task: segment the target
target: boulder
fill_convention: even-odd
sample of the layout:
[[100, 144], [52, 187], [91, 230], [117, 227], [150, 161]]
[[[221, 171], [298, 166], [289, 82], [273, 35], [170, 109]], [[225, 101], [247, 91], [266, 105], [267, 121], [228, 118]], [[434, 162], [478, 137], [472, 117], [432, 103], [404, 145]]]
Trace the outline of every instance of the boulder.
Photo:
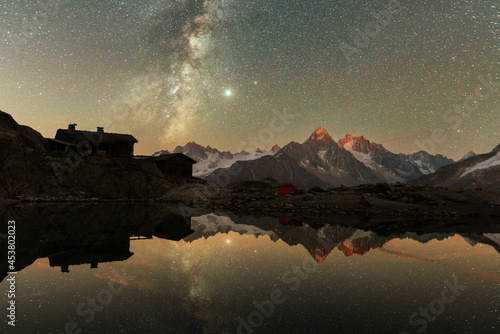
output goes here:
[[374, 205], [374, 203], [369, 199], [367, 195], [362, 195], [360, 200], [360, 204], [364, 207], [373, 207]]

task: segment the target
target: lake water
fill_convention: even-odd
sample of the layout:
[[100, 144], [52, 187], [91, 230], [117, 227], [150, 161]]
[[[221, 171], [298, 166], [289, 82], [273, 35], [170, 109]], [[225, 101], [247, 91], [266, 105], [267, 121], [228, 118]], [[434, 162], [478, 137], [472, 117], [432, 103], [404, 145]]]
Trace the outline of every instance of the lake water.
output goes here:
[[[419, 235], [413, 233], [380, 235], [350, 227], [330, 226], [315, 228], [308, 225], [296, 226], [279, 219], [246, 217], [236, 224], [229, 218], [210, 214], [195, 218], [164, 214], [161, 210], [112, 208], [90, 211], [86, 208], [76, 214], [73, 210], [32, 207], [27, 214], [14, 208], [3, 212], [2, 219], [15, 217], [17, 224], [16, 327], [7, 326], [7, 295], [2, 292], [2, 333], [420, 333], [499, 333], [500, 327], [500, 234], [484, 233], [461, 235], [452, 233]], [[8, 276], [2, 275], [1, 292], [9, 290]], [[6, 239], [4, 234], [0, 245], [6, 249]], [[104, 221], [117, 216], [117, 221]], [[127, 223], [119, 225], [120, 218]]]

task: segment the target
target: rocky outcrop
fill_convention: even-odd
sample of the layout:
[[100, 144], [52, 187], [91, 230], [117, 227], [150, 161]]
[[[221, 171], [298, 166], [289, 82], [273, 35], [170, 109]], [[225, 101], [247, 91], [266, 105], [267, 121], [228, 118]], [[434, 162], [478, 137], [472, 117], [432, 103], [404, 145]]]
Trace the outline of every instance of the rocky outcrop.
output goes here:
[[42, 191], [46, 183], [49, 183], [56, 178], [49, 176], [50, 168], [44, 161], [46, 140], [39, 133], [28, 127], [19, 125], [10, 115], [0, 111], [0, 198], [7, 198], [17, 196], [33, 196]]

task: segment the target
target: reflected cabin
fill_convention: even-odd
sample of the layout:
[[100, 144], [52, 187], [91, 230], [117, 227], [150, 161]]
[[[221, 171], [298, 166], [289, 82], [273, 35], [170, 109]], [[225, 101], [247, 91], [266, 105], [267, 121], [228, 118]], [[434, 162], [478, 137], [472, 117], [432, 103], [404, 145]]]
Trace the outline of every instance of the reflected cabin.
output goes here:
[[139, 142], [132, 135], [126, 134], [109, 133], [104, 132], [104, 128], [98, 127], [96, 132], [76, 130], [76, 124], [70, 124], [67, 129], [59, 129], [56, 134], [55, 139], [48, 139], [49, 148], [53, 151], [66, 151], [73, 150], [79, 153], [113, 157], [133, 157], [134, 149], [134, 144]]

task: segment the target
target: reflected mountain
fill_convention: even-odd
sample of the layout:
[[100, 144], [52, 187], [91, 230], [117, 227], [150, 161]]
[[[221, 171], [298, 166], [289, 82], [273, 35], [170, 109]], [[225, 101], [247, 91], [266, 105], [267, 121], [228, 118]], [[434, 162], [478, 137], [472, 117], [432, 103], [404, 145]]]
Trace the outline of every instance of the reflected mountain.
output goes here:
[[347, 227], [339, 225], [326, 225], [316, 228], [308, 224], [304, 224], [300, 226], [285, 224], [280, 219], [267, 217], [258, 218], [247, 216], [240, 218], [236, 224], [230, 217], [210, 214], [192, 219], [191, 228], [195, 232], [183, 239], [188, 242], [193, 242], [201, 238], [208, 238], [220, 233], [226, 234], [232, 231], [241, 235], [268, 236], [274, 242], [281, 240], [291, 246], [302, 245], [318, 263], [322, 263], [335, 248], [347, 256], [364, 255], [369, 251], [383, 246], [388, 242], [394, 239], [411, 239], [422, 243], [426, 243], [432, 240], [443, 240], [456, 235], [463, 237], [472, 246], [479, 243], [490, 245], [500, 253], [500, 233], [473, 234], [469, 233], [427, 233], [421, 234], [414, 232], [395, 233], [387, 235], [380, 235], [372, 231], [366, 231], [353, 227]]
[[[282, 218], [208, 214], [194, 210], [190, 212], [180, 205], [137, 203], [102, 203], [58, 206], [52, 205], [18, 205], [0, 208], [0, 217], [1, 221], [16, 220], [16, 271], [20, 271], [33, 263], [39, 258], [48, 258], [51, 267], [56, 267], [65, 273], [70, 272], [71, 266], [85, 265], [92, 269], [98, 268], [100, 263], [125, 261], [134, 255], [130, 250], [130, 240], [147, 240], [153, 237], [176, 241], [194, 242], [199, 239], [232, 232], [258, 237], [267, 236], [274, 242], [280, 240], [291, 246], [302, 245], [317, 263], [321, 263], [336, 249], [347, 256], [362, 255], [374, 249], [382, 247], [388, 242], [394, 239], [411, 239], [423, 243], [433, 240], [442, 240], [455, 235], [459, 235], [472, 245], [480, 243], [492, 246], [500, 253], [500, 235], [494, 225], [491, 229], [470, 233], [436, 230], [423, 233], [420, 226], [413, 226], [404, 222], [393, 222], [383, 223], [367, 228], [359, 228], [367, 224], [362, 221], [352, 225], [315, 224], [314, 222], [294, 222]], [[0, 256], [7, 257], [7, 236], [4, 232], [0, 237]], [[4, 260], [0, 266], [2, 282], [8, 271], [7, 264]], [[400, 229], [387, 229], [397, 223]]]

